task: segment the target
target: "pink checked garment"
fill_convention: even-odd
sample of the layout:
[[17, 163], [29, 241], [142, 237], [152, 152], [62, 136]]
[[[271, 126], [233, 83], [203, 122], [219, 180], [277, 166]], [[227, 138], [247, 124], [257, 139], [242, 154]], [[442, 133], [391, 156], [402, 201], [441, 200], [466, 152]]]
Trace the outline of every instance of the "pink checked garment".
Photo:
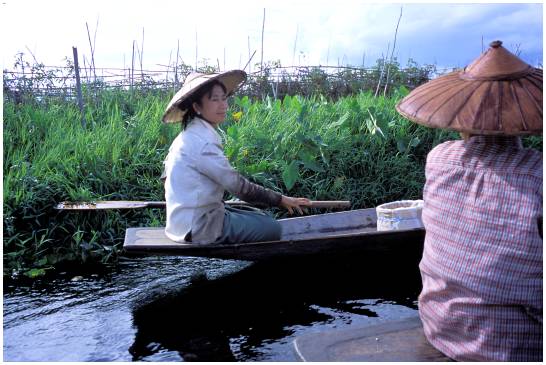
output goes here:
[[424, 252], [420, 267], [424, 287], [419, 297], [419, 310], [426, 336], [432, 345], [451, 358], [460, 361], [542, 361], [542, 306], [543, 288], [542, 239], [539, 233], [537, 221], [542, 215], [542, 154], [536, 150], [519, 148], [516, 137], [475, 136], [466, 141], [450, 141], [439, 145], [430, 152], [427, 158], [423, 218], [426, 234]]

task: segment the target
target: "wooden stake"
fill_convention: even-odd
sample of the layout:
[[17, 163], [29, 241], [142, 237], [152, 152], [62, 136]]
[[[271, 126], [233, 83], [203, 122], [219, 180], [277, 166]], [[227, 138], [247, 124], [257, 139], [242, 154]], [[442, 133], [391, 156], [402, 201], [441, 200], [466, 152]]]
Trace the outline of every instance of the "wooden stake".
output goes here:
[[84, 115], [84, 111], [82, 95], [80, 78], [79, 71], [78, 56], [77, 49], [76, 47], [72, 47], [73, 49], [74, 65], [76, 77], [76, 87], [78, 103], [81, 115], [81, 123], [83, 128], [86, 128], [86, 123]]

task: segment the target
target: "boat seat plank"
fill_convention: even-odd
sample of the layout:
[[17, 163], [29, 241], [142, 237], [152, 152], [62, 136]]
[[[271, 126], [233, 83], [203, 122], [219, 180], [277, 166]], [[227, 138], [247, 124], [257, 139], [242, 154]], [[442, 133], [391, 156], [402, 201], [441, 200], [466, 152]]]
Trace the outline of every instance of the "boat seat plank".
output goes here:
[[308, 334], [296, 338], [293, 344], [296, 355], [300, 361], [327, 362], [345, 362], [349, 361], [368, 362], [398, 361], [411, 362], [453, 361], [433, 347], [427, 340], [424, 334], [421, 321], [418, 316], [407, 319], [387, 322], [375, 325], [339, 330], [334, 330]]
[[164, 227], [160, 227], [156, 228], [128, 228], [126, 231], [126, 237], [124, 246], [161, 245], [192, 245], [189, 243], [181, 243], [173, 241], [166, 236]]

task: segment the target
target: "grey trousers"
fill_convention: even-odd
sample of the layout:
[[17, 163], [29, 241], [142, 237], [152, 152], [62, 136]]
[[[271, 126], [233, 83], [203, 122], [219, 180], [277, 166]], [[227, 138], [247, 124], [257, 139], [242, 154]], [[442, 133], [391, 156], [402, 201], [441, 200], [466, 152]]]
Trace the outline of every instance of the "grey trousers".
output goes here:
[[257, 209], [247, 210], [226, 206], [222, 234], [214, 243], [220, 243], [224, 244], [249, 242], [272, 241], [279, 240], [281, 236], [281, 226], [279, 222], [264, 212]]

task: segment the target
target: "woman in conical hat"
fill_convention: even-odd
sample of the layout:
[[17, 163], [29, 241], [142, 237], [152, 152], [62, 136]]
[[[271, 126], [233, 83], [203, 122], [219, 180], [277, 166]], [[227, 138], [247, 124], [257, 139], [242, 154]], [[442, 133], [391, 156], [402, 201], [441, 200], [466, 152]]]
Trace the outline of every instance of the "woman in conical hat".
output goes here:
[[163, 117], [163, 122], [170, 123], [183, 122], [184, 129], [173, 142], [165, 162], [165, 190], [167, 213], [166, 235], [174, 241], [204, 244], [213, 243], [235, 243], [279, 240], [281, 235], [280, 225], [275, 219], [260, 211], [241, 210], [223, 206], [223, 197], [226, 190], [244, 201], [284, 207], [291, 213], [295, 210], [302, 214], [301, 206], [310, 205], [309, 199], [288, 197], [250, 182], [236, 171], [230, 164], [223, 151], [221, 138], [217, 131], [218, 126], [224, 121], [228, 107], [227, 99], [246, 79], [245, 71], [233, 70], [228, 72], [210, 74], [194, 73], [188, 75], [182, 87], [169, 103]]
[[433, 80], [415, 89], [397, 105], [397, 110], [405, 117], [417, 123], [434, 128], [445, 128], [461, 132], [463, 140], [445, 142], [435, 147], [427, 157], [422, 217], [426, 232], [423, 256], [420, 266], [423, 288], [419, 298], [419, 311], [425, 334], [430, 343], [452, 359], [463, 361], [542, 361], [542, 211], [542, 152], [522, 147], [520, 135], [542, 134], [542, 70], [532, 67], [505, 49], [500, 41], [495, 41], [487, 51], [465, 69]]

